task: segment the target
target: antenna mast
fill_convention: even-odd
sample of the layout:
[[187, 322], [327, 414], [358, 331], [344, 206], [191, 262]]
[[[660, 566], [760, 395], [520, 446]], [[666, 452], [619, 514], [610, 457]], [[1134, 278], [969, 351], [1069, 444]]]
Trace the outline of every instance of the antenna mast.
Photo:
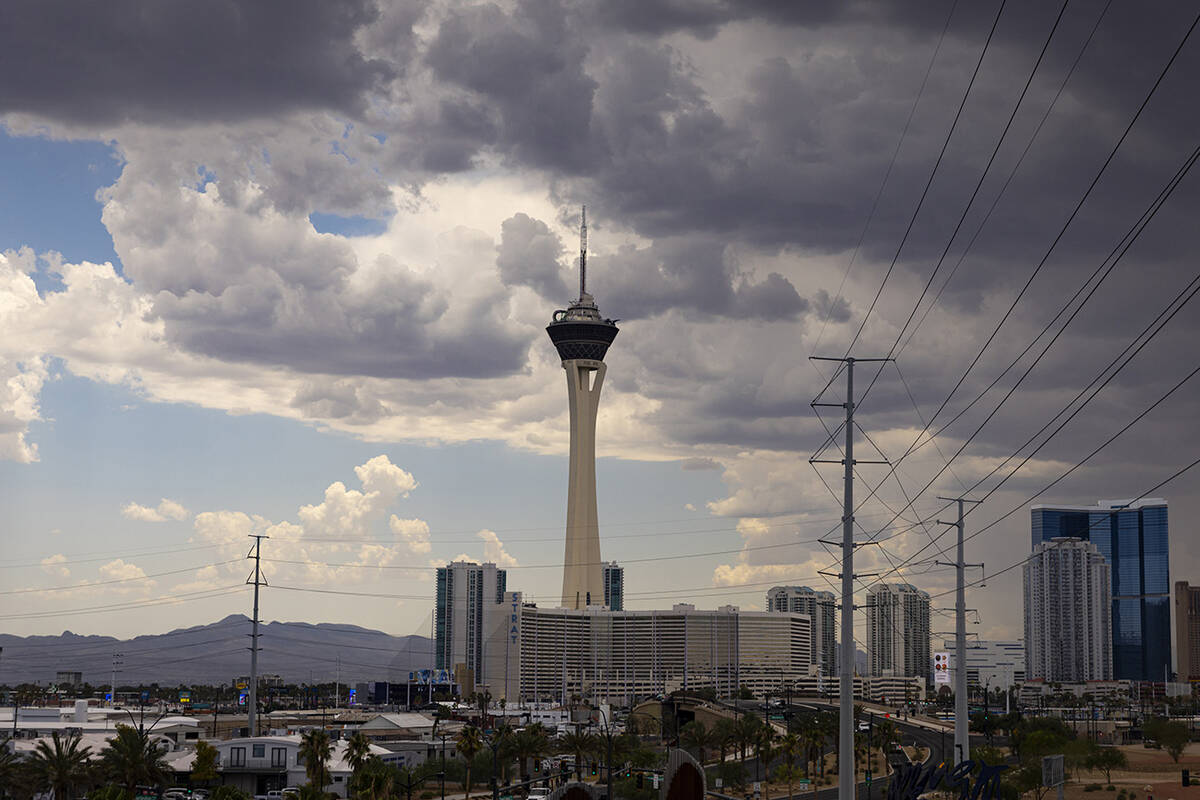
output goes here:
[[582, 206], [582, 218], [580, 234], [580, 256], [579, 260], [580, 276], [580, 299], [582, 300], [586, 292], [586, 264], [587, 242], [586, 205]]

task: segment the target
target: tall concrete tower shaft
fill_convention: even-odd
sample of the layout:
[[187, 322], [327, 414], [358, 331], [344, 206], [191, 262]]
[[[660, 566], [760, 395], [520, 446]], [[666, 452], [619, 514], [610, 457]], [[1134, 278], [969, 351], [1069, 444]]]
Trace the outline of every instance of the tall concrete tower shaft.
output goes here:
[[598, 406], [606, 368], [603, 358], [619, 330], [614, 321], [602, 318], [592, 296], [586, 292], [586, 216], [581, 231], [580, 276], [580, 298], [564, 310], [556, 311], [547, 331], [560, 356], [567, 377], [570, 423], [570, 453], [562, 600], [563, 607], [576, 609], [604, 603], [604, 593], [595, 479], [595, 437]]

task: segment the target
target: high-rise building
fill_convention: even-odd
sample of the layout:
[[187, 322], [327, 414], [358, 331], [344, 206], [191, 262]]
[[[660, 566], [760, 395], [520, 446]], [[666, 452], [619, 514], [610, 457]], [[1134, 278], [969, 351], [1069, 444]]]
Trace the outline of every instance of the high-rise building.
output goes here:
[[[1005, 690], [1023, 683], [1025, 679], [1025, 649], [1022, 641], [982, 641], [968, 640], [966, 650], [967, 685], [972, 689], [987, 687], [993, 692], [997, 689]], [[954, 685], [955, 671], [958, 667], [954, 662], [955, 640], [943, 640], [942, 649], [951, 653], [951, 685]]]
[[928, 677], [931, 670], [930, 631], [930, 595], [907, 583], [880, 583], [872, 586], [867, 592], [867, 635], [868, 667], [870, 676], [914, 677]]
[[618, 611], [623, 610], [623, 591], [624, 585], [623, 568], [615, 561], [604, 564], [603, 569], [604, 601], [604, 606], [610, 610]]
[[1188, 581], [1177, 581], [1175, 585], [1176, 663], [1176, 680], [1181, 682], [1192, 681], [1200, 681], [1200, 586], [1189, 586]]
[[580, 297], [565, 309], [556, 311], [546, 330], [558, 352], [567, 378], [570, 421], [569, 475], [562, 599], [563, 607], [578, 609], [601, 603], [604, 594], [600, 552], [595, 473], [595, 434], [598, 405], [606, 368], [603, 358], [619, 330], [613, 320], [602, 318], [592, 296], [586, 292], [586, 248], [587, 242], [586, 209], [581, 226], [580, 266]]
[[818, 591], [806, 586], [777, 586], [767, 590], [765, 607], [768, 612], [797, 613], [807, 615], [812, 621], [813, 653], [813, 666], [817, 668], [819, 675], [829, 677], [836, 675], [836, 635], [835, 619], [836, 597], [831, 591]]
[[1113, 679], [1110, 567], [1094, 543], [1071, 537], [1059, 537], [1047, 542], [1039, 542], [1023, 567], [1024, 585], [1024, 624], [1026, 679], [1058, 682], [1077, 682]]
[[437, 569], [435, 613], [435, 668], [454, 671], [460, 663], [470, 669], [476, 682], [484, 682], [485, 642], [494, 620], [503, 616], [504, 609], [502, 605], [506, 589], [506, 572], [492, 563], [477, 564], [472, 562], [457, 561]]
[[1168, 549], [1168, 507], [1165, 499], [1145, 498], [1138, 500], [1100, 500], [1097, 506], [1064, 506], [1036, 505], [1032, 507], [1032, 542], [1034, 546], [1061, 537], [1073, 537], [1093, 542], [1111, 569], [1111, 601], [1113, 677], [1119, 680], [1163, 681], [1171, 666], [1170, 591]]
[[678, 604], [669, 610], [614, 611], [595, 606], [586, 609], [544, 608], [523, 601], [520, 592], [507, 593], [504, 619], [495, 619], [488, 650], [488, 688], [495, 699], [568, 702], [573, 694], [594, 702], [626, 702], [679, 690], [711, 688], [721, 697], [733, 696], [744, 686], [760, 697], [803, 682], [809, 675], [811, 640], [810, 620], [806, 615], [741, 611], [732, 605], [703, 611], [690, 604]]

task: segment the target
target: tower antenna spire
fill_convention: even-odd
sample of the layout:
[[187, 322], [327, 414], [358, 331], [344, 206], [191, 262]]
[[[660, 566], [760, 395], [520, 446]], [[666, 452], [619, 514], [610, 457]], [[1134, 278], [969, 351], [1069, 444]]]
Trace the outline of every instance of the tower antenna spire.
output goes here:
[[586, 292], [586, 272], [587, 238], [586, 204], [582, 208], [582, 217], [580, 233], [580, 255], [579, 260], [580, 282], [580, 299], [582, 300]]

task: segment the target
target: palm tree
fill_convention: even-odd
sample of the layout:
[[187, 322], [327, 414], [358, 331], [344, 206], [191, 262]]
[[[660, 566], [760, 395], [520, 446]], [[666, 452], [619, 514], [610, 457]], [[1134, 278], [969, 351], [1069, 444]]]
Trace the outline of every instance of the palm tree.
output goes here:
[[361, 766], [351, 778], [350, 787], [354, 793], [353, 796], [360, 798], [366, 797], [372, 800], [391, 797], [394, 783], [394, 770], [377, 756], [372, 755], [365, 759]]
[[314, 729], [303, 734], [299, 750], [299, 754], [305, 765], [306, 776], [310, 784], [319, 789], [323, 789], [329, 782], [328, 777], [328, 763], [332, 756], [332, 744], [328, 733], [322, 729]]
[[534, 724], [516, 733], [511, 739], [511, 753], [518, 761], [523, 781], [530, 779], [525, 767], [530, 760], [539, 759], [545, 754], [549, 747], [549, 743], [542, 726], [538, 724]]
[[680, 731], [680, 739], [685, 749], [694, 750], [701, 765], [705, 762], [706, 749], [716, 742], [712, 732], [701, 722], [696, 719], [685, 724]]
[[101, 753], [101, 768], [114, 782], [121, 784], [132, 797], [138, 784], [159, 784], [166, 781], [168, 768], [164, 756], [167, 748], [152, 739], [148, 731], [118, 723], [115, 734]]
[[758, 731], [762, 724], [758, 717], [748, 714], [740, 719], [737, 723], [737, 730], [736, 741], [738, 745], [741, 760], [745, 761], [747, 749], [755, 742], [758, 735]]
[[464, 800], [470, 800], [471, 780], [471, 766], [474, 758], [481, 751], [484, 746], [482, 735], [479, 728], [468, 724], [459, 733], [456, 739], [457, 750], [464, 758], [466, 762], [466, 773], [465, 786], [466, 796]]
[[352, 771], [352, 778], [356, 776], [371, 756], [370, 748], [371, 744], [370, 739], [360, 731], [356, 731], [347, 741], [345, 749], [345, 759]]
[[776, 754], [776, 749], [774, 745], [775, 735], [773, 730], [769, 726], [763, 725], [760, 729], [753, 742], [756, 752], [757, 761], [761, 764], [766, 779], [763, 783], [763, 800], [770, 800], [769, 794], [770, 765]]
[[713, 740], [712, 744], [718, 747], [720, 751], [720, 759], [723, 764], [725, 760], [727, 748], [736, 740], [736, 727], [734, 721], [728, 718], [719, 718], [712, 728]]
[[597, 751], [597, 738], [592, 734], [583, 733], [577, 730], [561, 737], [559, 744], [562, 749], [573, 754], [575, 759], [576, 779], [582, 779], [582, 763], [584, 754], [591, 754]]
[[91, 747], [80, 747], [80, 734], [73, 734], [67, 737], [60, 737], [59, 732], [52, 732], [52, 746], [44, 740], [38, 741], [36, 748], [29, 760], [33, 771], [40, 784], [52, 792], [54, 800], [67, 800], [71, 795], [73, 788], [85, 780], [87, 772], [87, 762], [91, 755]]

